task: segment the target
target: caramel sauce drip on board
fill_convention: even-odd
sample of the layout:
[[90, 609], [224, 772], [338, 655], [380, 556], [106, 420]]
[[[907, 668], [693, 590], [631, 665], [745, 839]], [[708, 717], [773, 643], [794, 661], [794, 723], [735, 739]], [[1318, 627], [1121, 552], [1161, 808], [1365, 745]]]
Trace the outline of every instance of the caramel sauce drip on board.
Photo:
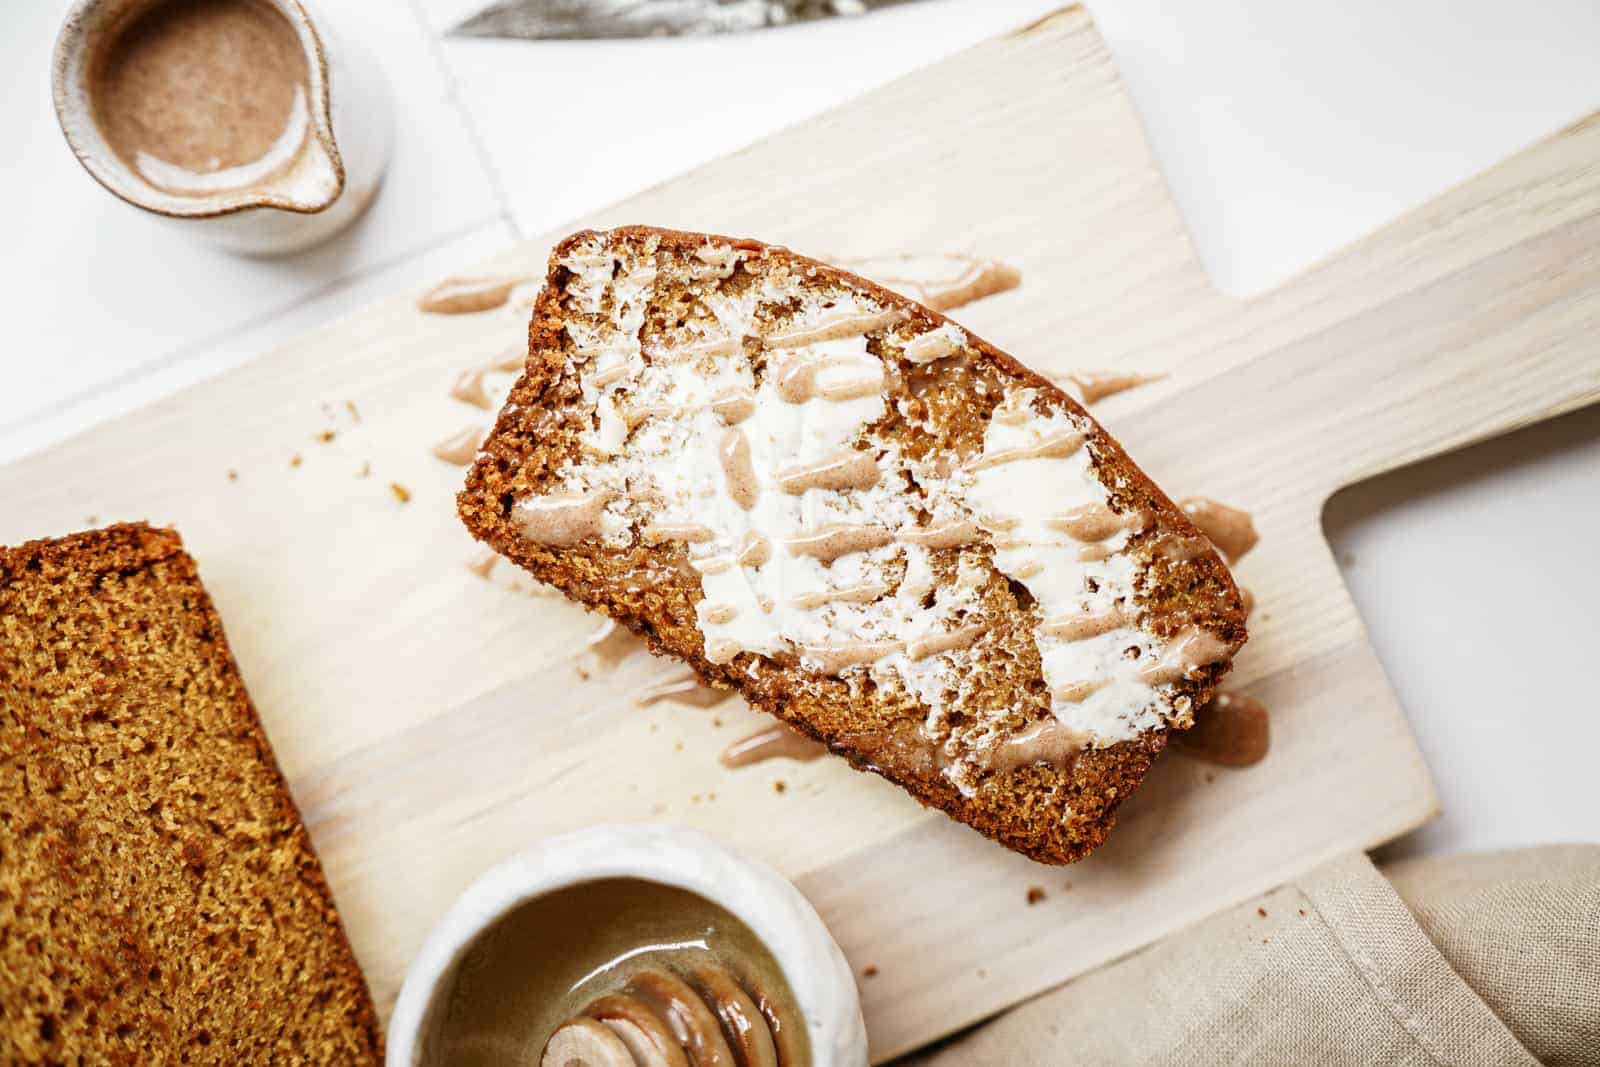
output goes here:
[[[1017, 287], [1022, 283], [1022, 273], [1016, 268], [998, 260], [956, 254], [934, 257], [902, 254], [898, 256], [854, 258], [837, 260], [835, 264], [851, 271], [863, 272], [879, 285], [905, 295], [934, 310], [944, 312]], [[956, 266], [955, 274], [927, 268], [930, 259], [939, 261], [941, 267]]]
[[431, 451], [435, 457], [447, 463], [460, 466], [470, 465], [475, 457], [483, 439], [484, 431], [482, 426], [470, 425], [436, 444]]
[[685, 666], [640, 689], [635, 696], [634, 702], [637, 707], [647, 707], [662, 701], [681, 703], [704, 708], [710, 708], [732, 699], [733, 695], [730, 691], [714, 688], [702, 682], [692, 669]]
[[532, 280], [531, 276], [495, 276], [491, 277], [467, 277], [446, 279], [418, 298], [416, 307], [423, 312], [435, 314], [470, 314], [496, 309], [506, 304], [516, 287]]
[[1250, 514], [1207, 497], [1191, 497], [1182, 501], [1180, 507], [1200, 531], [1232, 562], [1236, 562], [1258, 543], [1259, 538]]
[[579, 675], [587, 679], [598, 673], [611, 670], [636, 653], [644, 650], [644, 642], [630, 630], [611, 619], [607, 619], [586, 639], [584, 647], [577, 659], [577, 667]]
[[503, 349], [499, 354], [489, 361], [488, 366], [495, 370], [505, 372], [522, 371], [526, 361], [526, 346], [519, 343]]
[[937, 311], [947, 311], [1017, 287], [1021, 284], [1022, 274], [1017, 268], [996, 260], [975, 260], [959, 278], [943, 282], [926, 285], [923, 289], [921, 302]]
[[448, 394], [453, 398], [486, 410], [492, 408], [492, 402], [486, 386], [486, 376], [493, 369], [485, 366], [475, 366], [462, 371], [452, 384]]
[[814, 760], [826, 754], [828, 749], [824, 745], [805, 736], [786, 724], [779, 723], [764, 728], [729, 745], [721, 754], [720, 761], [726, 768], [737, 769], [775, 758], [786, 758], [802, 761]]
[[1165, 375], [1110, 371], [1078, 371], [1064, 376], [1080, 388], [1084, 404], [1092, 404], [1127, 390], [1162, 379]]
[[1174, 731], [1172, 737], [1183, 752], [1212, 763], [1232, 767], [1250, 766], [1264, 758], [1270, 746], [1270, 722], [1266, 707], [1258, 700], [1249, 696], [1219, 693], [1207, 704], [1194, 712], [1194, 725], [1185, 731]]

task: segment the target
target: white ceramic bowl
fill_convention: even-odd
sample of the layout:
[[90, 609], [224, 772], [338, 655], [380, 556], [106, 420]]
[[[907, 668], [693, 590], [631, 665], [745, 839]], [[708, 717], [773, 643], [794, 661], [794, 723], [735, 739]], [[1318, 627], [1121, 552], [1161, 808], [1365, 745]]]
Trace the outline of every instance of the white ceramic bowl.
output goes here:
[[408, 972], [388, 1029], [387, 1067], [420, 1067], [425, 1044], [452, 989], [461, 959], [478, 935], [517, 907], [552, 892], [581, 883], [608, 878], [641, 879], [693, 892], [724, 908], [745, 923], [769, 949], [786, 976], [808, 1028], [814, 1067], [864, 1067], [867, 1063], [867, 1040], [853, 975], [840, 950], [810, 903], [786, 880], [766, 866], [739, 857], [700, 832], [656, 825], [620, 825], [594, 828], [552, 838], [486, 872], [469, 887], [432, 932]]

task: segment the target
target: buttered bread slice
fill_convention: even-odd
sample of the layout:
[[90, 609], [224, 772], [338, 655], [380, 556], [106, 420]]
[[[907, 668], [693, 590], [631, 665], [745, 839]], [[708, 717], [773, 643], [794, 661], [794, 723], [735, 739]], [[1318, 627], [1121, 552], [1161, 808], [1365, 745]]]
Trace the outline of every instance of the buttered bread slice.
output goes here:
[[528, 363], [458, 497], [461, 517], [474, 534], [539, 578], [643, 635], [656, 652], [685, 659], [702, 675], [1011, 848], [1048, 863], [1073, 861], [1103, 842], [1117, 806], [1140, 782], [1172, 729], [1188, 726], [1246, 636], [1241, 598], [1217, 552], [1105, 432], [1061, 390], [937, 313], [843, 271], [759, 242], [645, 228], [577, 233], [558, 246], [531, 322]]

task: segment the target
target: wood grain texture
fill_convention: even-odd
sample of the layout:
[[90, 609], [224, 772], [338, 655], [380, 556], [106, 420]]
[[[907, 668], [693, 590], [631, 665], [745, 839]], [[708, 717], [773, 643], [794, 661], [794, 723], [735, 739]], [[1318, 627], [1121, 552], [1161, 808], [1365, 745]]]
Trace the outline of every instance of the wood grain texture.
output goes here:
[[[471, 547], [451, 508], [461, 474], [426, 452], [471, 413], [445, 395], [456, 372], [504, 347], [505, 318], [419, 316], [407, 293], [239, 369], [0, 472], [0, 541], [13, 542], [115, 518], [178, 524], [198, 561], [341, 904], [353, 943], [385, 1012], [423, 935], [476, 873], [546, 833], [601, 821], [662, 819], [697, 825], [786, 871], [815, 901], [859, 971], [876, 1059], [929, 1041], [1350, 849], [1371, 846], [1419, 824], [1435, 810], [1431, 783], [1321, 534], [1321, 506], [1342, 484], [1600, 399], [1600, 120], [1590, 119], [1463, 186], [1270, 294], [1242, 303], [1210, 289], [1099, 36], [1081, 9], [1069, 9], [583, 221], [594, 227], [636, 222], [755, 236], [811, 254], [869, 255], [902, 250], [977, 252], [1021, 265], [1024, 286], [955, 313], [971, 329], [1040, 369], [1107, 368], [1168, 372], [1167, 379], [1098, 404], [1096, 414], [1170, 493], [1211, 495], [1253, 511], [1263, 542], [1236, 570], [1259, 603], [1233, 682], [1273, 710], [1274, 750], [1255, 769], [1218, 771], [1170, 753], [1127, 806], [1107, 848], [1065, 871], [1036, 866], [917, 806], [893, 787], [831, 761], [724, 771], [716, 753], [757, 719], [747, 708], [632, 707], [630, 693], [661, 670], [642, 655], [585, 682], [572, 659], [592, 621], [570, 603], [511, 595], [465, 573]], [[554, 233], [473, 270], [540, 272]]]

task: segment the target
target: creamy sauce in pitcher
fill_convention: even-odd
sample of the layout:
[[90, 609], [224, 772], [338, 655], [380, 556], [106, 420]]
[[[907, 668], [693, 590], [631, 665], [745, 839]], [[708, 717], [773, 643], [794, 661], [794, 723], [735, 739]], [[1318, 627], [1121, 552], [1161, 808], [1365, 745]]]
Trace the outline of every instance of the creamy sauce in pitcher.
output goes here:
[[133, 171], [158, 188], [177, 195], [207, 196], [257, 187], [280, 176], [296, 159], [310, 132], [310, 78], [304, 51], [295, 27], [265, 0], [160, 0], [115, 30], [98, 48], [88, 69], [95, 121], [110, 146]]

